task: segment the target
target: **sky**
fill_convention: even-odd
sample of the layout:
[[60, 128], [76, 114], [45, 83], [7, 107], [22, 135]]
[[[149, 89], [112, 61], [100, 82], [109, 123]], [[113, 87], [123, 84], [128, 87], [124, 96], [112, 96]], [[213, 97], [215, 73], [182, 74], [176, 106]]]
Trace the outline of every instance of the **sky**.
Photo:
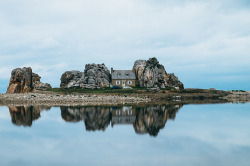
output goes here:
[[213, 88], [227, 90], [237, 89], [250, 90], [250, 0], [160, 0], [156, 1], [150, 0], [66, 0], [0, 0], [0, 92], [6, 92], [10, 76], [12, 70], [18, 67], [32, 67], [33, 71], [42, 77], [41, 81], [49, 83], [54, 87], [59, 87], [61, 75], [66, 71], [73, 70], [83, 71], [87, 63], [104, 63], [108, 68], [121, 69], [132, 69], [134, 62], [139, 59], [148, 59], [155, 56], [164, 67], [168, 73], [174, 73], [184, 84], [185, 88]]

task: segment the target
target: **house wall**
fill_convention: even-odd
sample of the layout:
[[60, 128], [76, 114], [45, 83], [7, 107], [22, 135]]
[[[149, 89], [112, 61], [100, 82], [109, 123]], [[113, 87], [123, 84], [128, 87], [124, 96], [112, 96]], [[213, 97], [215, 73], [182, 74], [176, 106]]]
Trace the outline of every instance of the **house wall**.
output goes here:
[[[127, 80], [117, 79], [113, 79], [112, 81], [112, 85], [115, 86], [117, 86], [122, 87], [123, 83], [122, 85], [122, 81], [125, 81], [125, 86], [130, 86], [131, 87], [132, 86], [136, 86], [136, 80]], [[118, 85], [116, 85], [116, 81], [120, 81], [120, 84]], [[128, 81], [131, 81], [133, 83], [130, 85], [128, 84]]]
[[124, 106], [126, 107], [122, 107], [115, 109], [117, 108], [113, 109], [112, 110], [112, 117], [117, 116], [136, 116], [136, 110], [131, 107], [128, 107]]

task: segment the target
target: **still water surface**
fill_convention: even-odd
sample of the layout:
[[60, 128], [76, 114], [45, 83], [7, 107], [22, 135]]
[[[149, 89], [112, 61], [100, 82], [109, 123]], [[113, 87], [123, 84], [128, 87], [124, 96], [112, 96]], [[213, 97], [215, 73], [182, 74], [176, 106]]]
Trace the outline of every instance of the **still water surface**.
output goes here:
[[232, 165], [249, 166], [250, 160], [250, 104], [205, 104], [203, 105], [148, 105], [142, 106], [70, 107], [47, 107], [43, 106], [23, 107], [0, 107], [0, 165], [6, 166], [11, 165], [25, 166], [56, 165], [107, 165], [111, 166], [124, 165], [142, 165], [146, 166], [181, 165], [189, 166], [194, 165], [204, 166], [219, 165]]

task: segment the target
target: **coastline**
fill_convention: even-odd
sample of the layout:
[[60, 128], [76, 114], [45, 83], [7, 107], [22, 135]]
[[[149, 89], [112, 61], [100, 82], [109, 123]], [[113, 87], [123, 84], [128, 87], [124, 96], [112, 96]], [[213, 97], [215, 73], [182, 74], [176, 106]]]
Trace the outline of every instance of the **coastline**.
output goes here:
[[0, 94], [0, 105], [40, 105], [61, 106], [66, 106], [83, 105], [81, 106], [88, 105], [102, 105], [117, 104], [132, 103], [136, 103], [143, 102], [143, 103], [151, 101], [149, 98], [144, 98], [133, 96], [129, 96], [125, 95], [121, 96], [115, 95], [107, 95], [85, 94], [76, 94], [66, 95], [55, 93], [50, 93], [46, 94], [42, 93], [24, 93], [22, 94]]
[[98, 105], [111, 105], [132, 104], [149, 103], [153, 104], [162, 103], [184, 103], [188, 104], [195, 103], [225, 103], [229, 102], [234, 103], [239, 103], [250, 102], [250, 91], [244, 92], [236, 91], [238, 92], [226, 91], [213, 90], [195, 89], [186, 89], [185, 91], [175, 92], [170, 91], [154, 92], [130, 93], [109, 93], [105, 94], [89, 93], [75, 93], [67, 94], [55, 92], [45, 91], [36, 91], [28, 93], [8, 94], [0, 93], [0, 105], [37, 105], [60, 106], [75, 106]]

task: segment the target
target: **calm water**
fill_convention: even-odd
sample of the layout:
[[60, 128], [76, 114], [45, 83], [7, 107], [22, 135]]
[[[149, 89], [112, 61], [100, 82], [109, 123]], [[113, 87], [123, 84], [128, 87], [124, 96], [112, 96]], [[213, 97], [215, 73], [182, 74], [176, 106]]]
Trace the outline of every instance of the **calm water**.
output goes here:
[[124, 165], [141, 165], [148, 166], [183, 165], [187, 166], [192, 165], [206, 166], [216, 165], [220, 166], [229, 165], [249, 166], [250, 162], [250, 104], [206, 104], [202, 105], [165, 105], [108, 107], [41, 107], [36, 106], [32, 107], [0, 107], [0, 166], [16, 165], [20, 166], [61, 165], [107, 165], [111, 166]]

